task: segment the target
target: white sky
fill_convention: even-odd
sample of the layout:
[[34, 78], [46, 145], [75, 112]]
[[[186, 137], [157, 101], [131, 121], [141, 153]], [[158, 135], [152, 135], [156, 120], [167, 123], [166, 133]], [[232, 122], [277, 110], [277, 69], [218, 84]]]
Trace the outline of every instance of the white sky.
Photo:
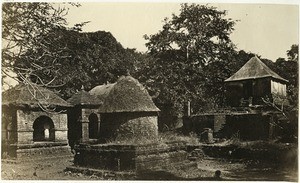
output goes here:
[[[220, 3], [218, 4], [210, 4], [221, 10], [228, 10], [227, 18], [231, 18], [235, 20], [241, 20], [235, 25], [235, 29], [231, 36], [232, 41], [237, 45], [237, 48], [256, 53], [274, 61], [280, 57], [286, 58], [286, 51], [290, 48], [292, 44], [298, 44], [299, 36], [299, 5], [267, 4], [228, 4]], [[164, 3], [128, 2], [116, 2], [112, 3], [94, 2], [85, 3], [81, 2], [82, 7], [76, 8], [71, 6], [67, 19], [70, 25], [86, 21], [92, 21], [83, 28], [83, 32], [92, 32], [102, 30], [111, 32], [116, 39], [126, 48], [135, 48], [139, 51], [143, 52], [147, 50], [145, 46], [146, 41], [144, 40], [143, 35], [148, 35], [157, 33], [162, 27], [164, 17], [171, 17], [172, 13], [178, 14], [180, 9], [180, 4], [175, 2]]]

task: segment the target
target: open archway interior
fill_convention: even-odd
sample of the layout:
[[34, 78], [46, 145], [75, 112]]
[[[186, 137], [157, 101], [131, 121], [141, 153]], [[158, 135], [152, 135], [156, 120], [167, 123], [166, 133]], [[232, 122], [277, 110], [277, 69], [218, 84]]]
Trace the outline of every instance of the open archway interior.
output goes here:
[[51, 118], [46, 116], [40, 116], [34, 121], [33, 126], [34, 131], [33, 134], [33, 141], [54, 141], [55, 139], [55, 135], [54, 124]]
[[91, 113], [93, 114], [90, 114], [89, 119], [89, 138], [92, 139], [96, 139], [98, 135], [98, 128], [99, 130], [98, 121], [99, 121], [98, 117], [95, 113]]

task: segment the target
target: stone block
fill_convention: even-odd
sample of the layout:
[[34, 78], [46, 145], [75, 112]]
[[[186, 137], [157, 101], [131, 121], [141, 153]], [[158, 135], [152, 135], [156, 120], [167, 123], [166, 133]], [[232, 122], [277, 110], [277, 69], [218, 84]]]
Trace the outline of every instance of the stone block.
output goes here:
[[161, 165], [166, 165], [183, 161], [187, 159], [186, 145], [181, 142], [176, 142], [163, 145], [158, 144], [144, 145], [124, 145], [102, 144], [92, 145], [84, 143], [75, 146], [76, 156], [75, 154], [74, 162], [76, 166], [108, 170], [117, 171], [137, 171], [154, 168]]

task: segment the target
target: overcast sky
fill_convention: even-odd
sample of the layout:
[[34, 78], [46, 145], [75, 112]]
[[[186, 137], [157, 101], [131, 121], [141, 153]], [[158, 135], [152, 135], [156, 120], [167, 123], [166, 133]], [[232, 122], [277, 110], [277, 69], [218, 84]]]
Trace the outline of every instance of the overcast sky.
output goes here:
[[[235, 29], [231, 36], [232, 41], [236, 44], [238, 49], [242, 49], [246, 51], [250, 51], [260, 55], [264, 58], [270, 59], [274, 61], [280, 57], [286, 58], [286, 51], [290, 48], [292, 44], [298, 44], [299, 36], [299, 9], [298, 5], [246, 4], [223, 4], [208, 4], [216, 7], [220, 10], [228, 10], [227, 18], [231, 18], [235, 20], [241, 20], [235, 25]], [[91, 32], [102, 30], [111, 32], [116, 39], [126, 48], [135, 48], [139, 51], [147, 51], [145, 44], [146, 42], [142, 36], [146, 34], [149, 35], [157, 33], [162, 27], [164, 17], [171, 17], [172, 13], [178, 14], [180, 9], [180, 3], [123, 3], [119, 2], [111, 3], [99, 3], [101, 2], [85, 3], [81, 2], [82, 7], [76, 8], [71, 6], [67, 19], [70, 25], [86, 21], [92, 21], [84, 27], [82, 31]]]

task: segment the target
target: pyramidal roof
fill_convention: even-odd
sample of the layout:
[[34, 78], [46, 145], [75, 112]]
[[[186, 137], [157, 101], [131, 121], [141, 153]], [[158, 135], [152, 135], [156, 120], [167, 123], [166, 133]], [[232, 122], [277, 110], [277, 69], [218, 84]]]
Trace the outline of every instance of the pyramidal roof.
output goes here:
[[63, 99], [53, 92], [47, 89], [37, 85], [31, 84], [33, 85], [31, 85], [20, 84], [10, 89], [9, 89], [2, 93], [2, 105], [18, 105], [16, 106], [24, 105], [28, 105], [32, 107], [37, 107], [40, 105], [49, 105], [66, 107], [70, 107], [71, 105]]
[[155, 105], [147, 91], [137, 80], [130, 76], [121, 76], [116, 83], [110, 86], [109, 91], [109, 92], [105, 98], [104, 103], [100, 108], [101, 111], [105, 113], [122, 112], [155, 112], [160, 111]]
[[66, 101], [75, 106], [76, 105], [100, 105], [104, 103], [97, 97], [98, 96], [93, 95], [86, 91], [82, 89], [83, 90], [79, 91], [76, 93], [70, 98]]
[[232, 76], [225, 80], [225, 82], [236, 81], [250, 79], [255, 79], [259, 78], [270, 77], [286, 82], [288, 82], [289, 81], [283, 78], [273, 71], [267, 66], [256, 56], [254, 57], [253, 57], [242, 67], [234, 74]]

